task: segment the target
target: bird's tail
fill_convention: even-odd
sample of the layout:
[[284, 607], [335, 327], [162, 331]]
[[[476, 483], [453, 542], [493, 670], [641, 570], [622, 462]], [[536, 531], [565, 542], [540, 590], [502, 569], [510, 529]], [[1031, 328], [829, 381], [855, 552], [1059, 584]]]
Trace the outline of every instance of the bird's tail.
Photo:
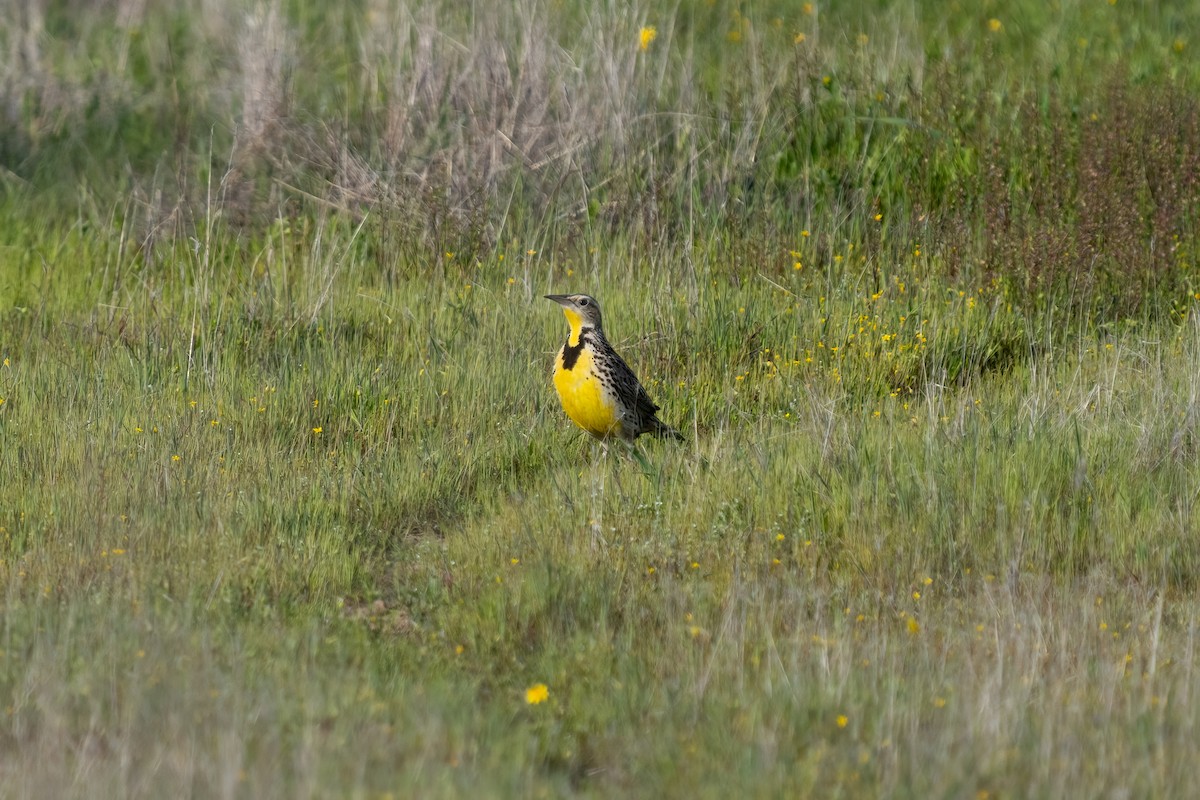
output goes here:
[[685, 437], [679, 431], [664, 423], [656, 417], [652, 421], [653, 426], [649, 432], [652, 435], [665, 439], [673, 439], [682, 442], [686, 441]]

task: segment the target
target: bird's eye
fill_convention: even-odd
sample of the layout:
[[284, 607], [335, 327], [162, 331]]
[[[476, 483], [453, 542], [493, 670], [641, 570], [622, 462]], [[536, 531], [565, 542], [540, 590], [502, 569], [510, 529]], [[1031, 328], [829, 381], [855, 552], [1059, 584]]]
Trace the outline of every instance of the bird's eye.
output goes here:
[[583, 298], [578, 302], [581, 307], [590, 305], [589, 304], [589, 299], [587, 298]]

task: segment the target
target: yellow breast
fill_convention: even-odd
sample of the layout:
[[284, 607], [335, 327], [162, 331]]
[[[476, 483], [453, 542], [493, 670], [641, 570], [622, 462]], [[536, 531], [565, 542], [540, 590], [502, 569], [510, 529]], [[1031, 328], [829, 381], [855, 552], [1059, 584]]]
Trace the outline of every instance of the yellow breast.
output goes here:
[[620, 435], [620, 421], [615, 400], [595, 375], [591, 352], [585, 348], [570, 370], [565, 369], [561, 349], [556, 359], [554, 383], [565, 412], [578, 426], [597, 438]]

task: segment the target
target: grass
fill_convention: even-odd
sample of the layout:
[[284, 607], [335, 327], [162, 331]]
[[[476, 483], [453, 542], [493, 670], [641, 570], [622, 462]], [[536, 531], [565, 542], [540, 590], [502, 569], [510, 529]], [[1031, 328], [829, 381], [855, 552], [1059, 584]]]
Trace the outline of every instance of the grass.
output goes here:
[[[0, 774], [5, 796], [777, 796], [1188, 796], [1196, 727], [1196, 522], [1200, 326], [1194, 317], [1200, 173], [1192, 12], [1155, 5], [997, 7], [947, 16], [940, 4], [749, 9], [718, 2], [694, 9], [651, 3], [619, 13], [582, 4], [520, 5], [515, 14], [364, 3], [338, 13], [301, 3], [114, 6], [118, 14], [34, 4], [0, 25], [1, 88], [0, 253]], [[543, 293], [586, 290], [602, 301], [609, 335], [688, 443], [645, 442], [638, 459], [603, 452], [564, 419], [547, 376], [566, 324]]]

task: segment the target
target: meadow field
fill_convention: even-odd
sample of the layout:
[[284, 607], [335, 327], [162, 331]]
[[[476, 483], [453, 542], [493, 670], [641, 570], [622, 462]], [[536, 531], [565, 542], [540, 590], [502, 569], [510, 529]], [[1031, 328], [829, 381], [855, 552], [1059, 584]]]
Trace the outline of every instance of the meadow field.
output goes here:
[[[1157, 798], [1192, 796], [1200, 707], [1200, 6], [1148, 0], [813, 2], [515, 0], [511, 3], [186, 0], [0, 1], [0, 798], [648, 797]], [[641, 441], [638, 454], [603, 450], [564, 417], [550, 382], [551, 359], [567, 333], [561, 310], [543, 294], [586, 291], [603, 303], [607, 333], [687, 442]]]

